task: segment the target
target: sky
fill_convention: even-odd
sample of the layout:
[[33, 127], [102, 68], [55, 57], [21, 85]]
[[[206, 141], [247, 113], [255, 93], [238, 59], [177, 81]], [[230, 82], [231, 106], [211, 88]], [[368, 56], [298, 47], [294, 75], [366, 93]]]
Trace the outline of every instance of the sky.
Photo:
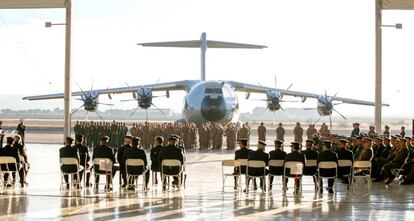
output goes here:
[[[94, 88], [104, 88], [136, 85], [190, 79], [200, 79], [200, 53], [198, 49], [147, 48], [139, 47], [136, 43], [199, 39], [202, 32], [207, 32], [207, 39], [265, 45], [269, 47], [261, 50], [227, 49], [207, 49], [207, 80], [233, 80], [273, 87], [276, 75], [278, 88], [286, 88], [293, 82], [292, 90], [324, 94], [325, 89], [331, 95], [338, 92], [338, 96], [374, 101], [375, 51], [374, 0], [224, 0], [73, 0], [72, 62], [73, 90]], [[61, 9], [33, 10], [0, 10], [0, 72], [1, 78], [0, 95], [34, 95], [63, 92], [65, 26], [45, 27], [44, 22], [64, 23], [65, 11]], [[413, 119], [411, 86], [413, 81], [414, 35], [414, 11], [383, 11], [383, 24], [403, 23], [403, 29], [383, 28], [383, 102], [392, 105], [383, 109], [383, 116], [399, 116]], [[32, 101], [0, 102], [0, 108], [22, 109], [36, 105], [40, 108], [55, 106], [63, 107], [63, 100], [55, 101]], [[171, 98], [158, 98], [154, 100], [158, 107], [181, 111], [184, 92], [171, 92]], [[375, 108], [350, 105], [339, 105], [336, 109], [345, 115], [361, 115], [373, 117]], [[117, 108], [135, 108], [136, 102], [120, 103], [120, 99], [131, 98], [130, 94], [115, 96], [111, 102], [105, 95], [100, 100], [114, 103]], [[256, 106], [265, 106], [264, 102], [245, 101], [243, 94], [239, 94], [241, 112], [249, 112]], [[304, 103], [288, 103], [284, 107], [316, 107], [316, 100], [309, 99]], [[264, 95], [254, 95], [253, 98], [264, 98]], [[72, 107], [81, 106], [75, 100]]]

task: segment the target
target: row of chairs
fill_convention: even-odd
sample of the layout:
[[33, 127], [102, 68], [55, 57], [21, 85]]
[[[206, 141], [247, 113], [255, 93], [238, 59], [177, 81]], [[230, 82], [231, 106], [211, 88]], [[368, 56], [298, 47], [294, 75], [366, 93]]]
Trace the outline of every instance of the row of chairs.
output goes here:
[[[142, 191], [147, 191], [146, 182], [146, 178], [145, 174], [147, 171], [149, 169], [145, 167], [145, 162], [141, 159], [127, 159], [125, 163], [126, 171], [127, 185], [133, 185], [138, 186], [139, 177], [143, 176], [142, 177]], [[178, 179], [178, 189], [179, 191], [182, 185], [185, 189], [185, 181], [186, 177], [184, 167], [179, 160], [169, 159], [164, 159], [161, 164], [161, 182], [163, 183], [171, 177]], [[80, 173], [85, 172], [83, 167], [81, 166], [76, 158], [60, 158], [60, 162], [61, 166], [64, 165], [73, 166], [78, 169], [71, 172], [65, 172], [61, 171], [61, 191], [65, 184], [64, 176], [68, 176], [70, 184], [70, 189], [75, 188], [80, 185]], [[100, 168], [99, 169], [94, 169], [94, 177], [96, 180], [98, 176], [109, 176], [112, 183], [113, 177], [112, 178], [113, 170], [113, 165], [112, 161], [108, 158], [95, 158], [93, 161], [94, 168]], [[169, 173], [164, 173], [163, 168], [172, 167], [178, 168], [178, 172], [173, 174]], [[183, 176], [184, 180], [181, 180]], [[153, 174], [153, 176], [157, 174]]]
[[[301, 162], [284, 162], [284, 160], [272, 160], [268, 161], [269, 173], [267, 176], [265, 172], [266, 168], [266, 163], [263, 161], [259, 161], [243, 159], [238, 160], [226, 160], [222, 161], [222, 191], [224, 192], [226, 177], [234, 177], [238, 181], [236, 188], [240, 190], [242, 189], [241, 180], [242, 180], [241, 176], [244, 175], [245, 177], [246, 192], [249, 193], [249, 188], [248, 184], [250, 179], [257, 178], [261, 179], [266, 184], [266, 176], [272, 177], [281, 176], [284, 178], [292, 178], [297, 179], [300, 181], [304, 175], [303, 171], [305, 167], [313, 168], [317, 168], [317, 173], [308, 175], [314, 177], [315, 183], [315, 191], [320, 189], [319, 183], [322, 178], [333, 179], [338, 179], [338, 168], [342, 167], [343, 168], [348, 167], [350, 172], [341, 176], [346, 177], [351, 181], [348, 187], [353, 187], [356, 179], [362, 179], [368, 180], [368, 189], [370, 190], [371, 161], [355, 161], [353, 164], [351, 160], [338, 160], [338, 163], [334, 162], [319, 162], [318, 165], [316, 160], [307, 160], [305, 165]], [[320, 169], [334, 169], [335, 173], [331, 176], [324, 176], [320, 173]], [[237, 173], [230, 171], [224, 168], [236, 168], [240, 172], [242, 166], [246, 167], [246, 174]], [[252, 168], [264, 171], [257, 176], [250, 175], [248, 170]], [[272, 170], [277, 168], [283, 169], [283, 174], [276, 174], [272, 173]], [[302, 182], [300, 182], [299, 190], [301, 193], [302, 189]], [[283, 190], [286, 190], [285, 182], [283, 182]], [[333, 187], [336, 192], [336, 180]], [[269, 183], [268, 187], [271, 188], [272, 184]], [[262, 190], [266, 193], [266, 187]]]

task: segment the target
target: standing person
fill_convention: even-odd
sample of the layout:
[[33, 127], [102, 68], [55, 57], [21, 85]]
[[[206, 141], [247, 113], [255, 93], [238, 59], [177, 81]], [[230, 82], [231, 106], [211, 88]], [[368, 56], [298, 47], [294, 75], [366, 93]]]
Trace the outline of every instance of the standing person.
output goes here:
[[401, 132], [400, 133], [401, 137], [403, 137], [404, 138], [406, 134], [405, 129], [405, 127], [403, 126], [401, 126]]
[[312, 135], [315, 133], [313, 129], [314, 129], [314, 128], [313, 124], [309, 124], [309, 126], [306, 132], [307, 138], [307, 140], [311, 140], [312, 139]]
[[[128, 171], [126, 171], [126, 167], [124, 170], [130, 174], [140, 174], [144, 172], [145, 172], [145, 189], [147, 189], [149, 180], [150, 172], [147, 167], [148, 167], [147, 157], [145, 152], [144, 150], [140, 148], [140, 144], [141, 138], [137, 137], [132, 137], [131, 140], [131, 147], [126, 149], [123, 153], [123, 158], [125, 161], [129, 159], [140, 159], [144, 161], [144, 167], [142, 168], [143, 167], [128, 166]], [[135, 190], [135, 186], [133, 185], [129, 185], [127, 190]], [[134, 178], [133, 180], [132, 180], [128, 182], [135, 183]], [[127, 184], [127, 181], [126, 183], [123, 184]]]
[[3, 146], [3, 140], [5, 135], [2, 124], [2, 121], [0, 121], [0, 148], [4, 147]]
[[250, 130], [249, 130], [247, 125], [245, 124], [243, 124], [242, 128], [239, 129], [238, 134], [238, 140], [240, 140], [244, 139], [248, 141], [249, 141], [250, 134]]
[[[79, 156], [77, 148], [76, 148], [72, 146], [73, 140], [74, 139], [70, 137], [66, 137], [65, 140], [65, 146], [60, 149], [59, 151], [59, 155], [60, 159], [63, 158], [75, 158], [79, 163]], [[61, 171], [65, 173], [73, 173], [78, 171], [78, 170], [77, 166], [73, 165], [62, 165], [61, 167]], [[69, 179], [68, 175], [64, 175], [64, 179], [66, 183], [67, 189], [69, 189]], [[74, 180], [78, 180], [77, 174], [74, 175]], [[80, 188], [80, 186], [76, 186], [76, 188]]]
[[385, 129], [383, 133], [384, 138], [386, 136], [390, 137], [389, 136], [391, 135], [390, 128], [388, 125], [385, 125], [384, 129]]
[[299, 122], [297, 122], [293, 132], [294, 132], [294, 142], [298, 142], [298, 143], [302, 144], [303, 138], [303, 128], [301, 127]]
[[283, 127], [282, 123], [279, 123], [278, 127], [276, 129], [276, 140], [278, 140], [284, 142], [285, 129]]
[[131, 148], [132, 137], [128, 135], [124, 137], [124, 145], [118, 148], [117, 156], [117, 160], [119, 164], [120, 168], [120, 173], [122, 177], [122, 187], [125, 188], [127, 184], [126, 173], [125, 166], [125, 162], [124, 153], [127, 149]]
[[257, 129], [258, 135], [258, 139], [262, 141], [266, 142], [266, 127], [265, 127], [263, 122], [262, 121], [260, 125]]
[[20, 121], [17, 126], [16, 130], [17, 134], [21, 136], [22, 140], [20, 141], [22, 141], [22, 145], [26, 144], [25, 143], [25, 134], [26, 126], [24, 124], [23, 120], [20, 120]]
[[[152, 147], [150, 153], [151, 165], [151, 169], [153, 172], [161, 172], [160, 167], [159, 156], [160, 158], [160, 152], [161, 152], [163, 147], [162, 145], [164, 141], [163, 137], [159, 136], [158, 135], [155, 139], [153, 149]], [[156, 185], [158, 183], [157, 178], [157, 177], [155, 174], [154, 181]]]
[[360, 124], [357, 122], [355, 123], [353, 123], [353, 129], [351, 133], [351, 137], [355, 138], [359, 136], [360, 134], [360, 127], [359, 129]]
[[374, 138], [376, 134], [375, 127], [376, 126], [371, 126], [373, 125], [369, 126], [369, 131], [367, 135], [368, 137], [373, 138]]
[[[84, 136], [80, 134], [76, 134], [78, 135], [75, 135], [75, 146], [73, 146], [77, 149], [79, 156], [79, 160], [80, 160], [79, 164], [84, 167], [84, 172], [81, 172], [80, 175], [80, 182], [82, 182], [83, 175], [86, 170], [87, 172], [89, 168], [90, 169], [89, 161], [90, 161], [89, 149], [88, 147], [84, 145]], [[87, 173], [86, 174], [85, 188], [91, 186], [89, 181], [90, 179], [90, 173], [91, 172]]]
[[[323, 146], [322, 153], [319, 154], [317, 160], [318, 164], [321, 162], [338, 162], [338, 158], [336, 153], [335, 153], [330, 150], [331, 149], [332, 141], [328, 140], [324, 140], [326, 141], [323, 141]], [[321, 176], [333, 176], [335, 172], [335, 169], [320, 169], [320, 172]], [[331, 195], [332, 194], [334, 193], [333, 189], [334, 179], [328, 179], [328, 191]], [[323, 182], [321, 178], [320, 183], [320, 190], [319, 188], [320, 193], [323, 193]]]
[[21, 144], [21, 139], [20, 135], [15, 135], [13, 145], [13, 147], [17, 149], [19, 153], [20, 162], [22, 166], [21, 171], [20, 179], [22, 179], [24, 180], [20, 182], [26, 184], [27, 184], [26, 179], [27, 174], [30, 167], [30, 166], [27, 155], [25, 151], [25, 147]]

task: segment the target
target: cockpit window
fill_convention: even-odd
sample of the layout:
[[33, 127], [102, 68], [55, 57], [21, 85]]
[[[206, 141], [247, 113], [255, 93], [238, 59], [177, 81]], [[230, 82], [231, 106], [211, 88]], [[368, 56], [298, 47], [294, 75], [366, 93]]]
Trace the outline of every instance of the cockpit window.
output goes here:
[[221, 94], [223, 93], [221, 88], [206, 88], [205, 91], [205, 93], [214, 94]]

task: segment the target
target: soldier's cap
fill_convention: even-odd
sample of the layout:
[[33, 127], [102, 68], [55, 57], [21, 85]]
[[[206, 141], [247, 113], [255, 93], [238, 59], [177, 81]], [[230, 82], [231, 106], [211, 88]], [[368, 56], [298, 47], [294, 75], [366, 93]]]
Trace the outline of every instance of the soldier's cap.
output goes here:
[[264, 142], [266, 141], [259, 140], [258, 143], [259, 144], [263, 145], [264, 146], [268, 145]]
[[81, 134], [76, 134], [75, 137], [75, 141], [81, 142], [84, 136]]
[[352, 124], [354, 125], [361, 125], [357, 122], [356, 122], [354, 123]]
[[7, 137], [6, 140], [7, 143], [12, 143], [14, 140], [14, 138], [12, 137]]
[[124, 138], [128, 139], [132, 139], [132, 136], [128, 135], [125, 135]]
[[405, 139], [410, 140], [413, 138], [408, 136], [406, 137], [405, 138]]
[[71, 137], [67, 137], [64, 139], [68, 142], [73, 142], [73, 138]]
[[366, 141], [373, 141], [373, 139], [369, 137], [364, 137], [363, 140]]
[[291, 142], [291, 146], [300, 146], [300, 143], [298, 142]]
[[248, 139], [246, 138], [242, 138], [238, 139], [238, 141], [248, 141]]
[[383, 141], [383, 138], [382, 138], [378, 136], [379, 137], [375, 137], [376, 141], [377, 140]]
[[352, 141], [356, 139], [352, 137], [346, 138], [349, 140], [347, 141]]
[[178, 136], [174, 134], [170, 134], [169, 139], [170, 140], [178, 141], [177, 140], [179, 139]]
[[385, 136], [384, 135], [383, 140], [388, 140], [389, 142], [390, 138], [389, 136]]
[[400, 141], [405, 141], [403, 142], [407, 141], [407, 139], [400, 137], [402, 138], [399, 138]]
[[330, 144], [334, 143], [330, 140], [323, 140], [323, 142], [322, 140], [323, 144]]
[[348, 140], [346, 139], [340, 139], [339, 141], [342, 143], [348, 143]]
[[309, 140], [309, 139], [304, 142], [308, 143], [312, 143], [313, 145], [314, 141], [313, 140]]
[[283, 141], [279, 140], [274, 140], [274, 143], [277, 144], [283, 144]]
[[403, 137], [400, 135], [395, 135], [395, 137], [399, 138]]
[[394, 135], [391, 135], [391, 138], [394, 139], [398, 139], [398, 137]]
[[355, 138], [357, 139], [362, 139], [363, 137], [364, 136], [360, 135]]
[[108, 142], [109, 141], [109, 137], [107, 136], [102, 136], [100, 139], [100, 141]]
[[133, 142], [136, 142], [141, 140], [141, 138], [139, 137], [134, 136], [130, 136]]

